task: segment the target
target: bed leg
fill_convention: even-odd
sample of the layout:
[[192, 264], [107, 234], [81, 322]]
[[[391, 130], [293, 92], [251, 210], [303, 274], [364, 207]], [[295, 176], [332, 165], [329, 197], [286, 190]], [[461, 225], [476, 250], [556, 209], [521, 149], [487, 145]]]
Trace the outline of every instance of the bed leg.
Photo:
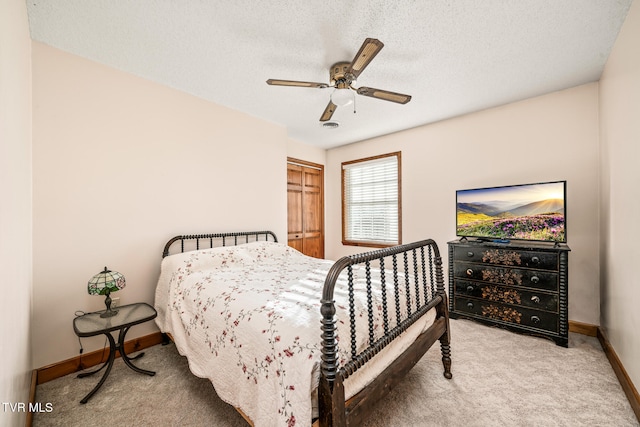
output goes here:
[[162, 333], [162, 339], [161, 343], [164, 347], [165, 346], [171, 343], [172, 341], [171, 337], [167, 334], [166, 333]]
[[445, 321], [445, 331], [439, 339], [441, 346], [442, 360], [444, 368], [444, 377], [448, 379], [452, 378], [451, 366], [452, 362], [451, 360], [450, 339], [450, 331], [447, 296], [442, 292], [442, 301], [437, 308], [437, 317], [444, 317]]
[[345, 399], [344, 388], [342, 381], [338, 376], [331, 387], [326, 379], [321, 376], [318, 391], [319, 418], [318, 423], [320, 427], [346, 427]]
[[444, 372], [443, 374], [445, 378], [450, 379], [452, 378], [451, 368], [450, 345], [449, 347], [448, 331], [440, 338], [441, 344], [442, 360], [444, 368]]

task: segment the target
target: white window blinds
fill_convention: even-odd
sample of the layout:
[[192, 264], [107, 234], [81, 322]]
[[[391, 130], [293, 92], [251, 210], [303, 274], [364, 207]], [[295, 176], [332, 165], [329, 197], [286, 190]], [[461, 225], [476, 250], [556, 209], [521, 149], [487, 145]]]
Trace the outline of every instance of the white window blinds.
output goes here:
[[394, 245], [400, 243], [400, 228], [399, 209], [400, 203], [399, 166], [400, 152], [387, 155], [353, 162], [343, 163], [343, 199], [344, 203], [343, 218], [343, 240], [347, 243], [352, 242], [374, 243], [382, 245]]

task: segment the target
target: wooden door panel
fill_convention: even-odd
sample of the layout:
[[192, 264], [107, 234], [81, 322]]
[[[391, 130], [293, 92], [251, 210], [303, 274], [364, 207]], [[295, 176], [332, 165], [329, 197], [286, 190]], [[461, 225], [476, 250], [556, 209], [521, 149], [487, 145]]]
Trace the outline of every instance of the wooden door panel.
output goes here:
[[303, 232], [303, 216], [302, 191], [293, 191], [289, 190], [287, 194], [287, 202], [288, 224], [288, 234], [296, 233], [301, 235]]
[[322, 186], [321, 175], [321, 171], [315, 169], [305, 168], [304, 173], [304, 183], [305, 187], [310, 188], [314, 188], [319, 191]]
[[288, 235], [288, 245], [307, 255], [324, 259], [323, 179], [323, 170], [312, 167], [307, 167], [297, 164], [287, 163]]
[[311, 237], [307, 237], [308, 233], [305, 237], [304, 242], [304, 253], [312, 257], [320, 258], [324, 258], [324, 247], [323, 240], [320, 233], [316, 233]]
[[303, 207], [304, 217], [303, 221], [305, 233], [312, 232], [321, 232], [323, 227], [322, 220], [322, 199], [320, 193], [316, 192], [310, 192], [306, 191], [304, 195], [304, 205]]
[[[289, 246], [303, 253], [304, 253], [303, 241], [302, 235], [290, 234], [289, 233], [288, 243], [287, 241], [288, 246]], [[298, 236], [300, 237], [295, 237]]]
[[287, 171], [287, 183], [302, 186], [303, 178], [302, 167], [297, 165], [288, 164]]
[[303, 201], [304, 205], [303, 207], [304, 217], [303, 221], [305, 234], [306, 239], [309, 232], [320, 233], [323, 229], [323, 223], [322, 188], [322, 178], [320, 170], [308, 168], [304, 170], [304, 180], [303, 184], [304, 194]]

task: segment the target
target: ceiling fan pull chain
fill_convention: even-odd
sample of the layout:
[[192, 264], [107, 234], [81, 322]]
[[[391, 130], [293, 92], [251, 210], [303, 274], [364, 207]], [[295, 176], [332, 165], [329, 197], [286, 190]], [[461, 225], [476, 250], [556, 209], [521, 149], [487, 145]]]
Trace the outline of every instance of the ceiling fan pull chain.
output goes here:
[[353, 113], [356, 114], [356, 98], [354, 95], [353, 104], [353, 109], [354, 107]]

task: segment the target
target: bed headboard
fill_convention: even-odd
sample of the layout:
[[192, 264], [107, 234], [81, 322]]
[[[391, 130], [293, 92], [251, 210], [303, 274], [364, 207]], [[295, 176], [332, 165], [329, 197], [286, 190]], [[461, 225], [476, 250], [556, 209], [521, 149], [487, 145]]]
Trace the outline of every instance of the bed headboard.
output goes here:
[[[187, 252], [193, 250], [212, 248], [222, 246], [234, 246], [239, 244], [248, 243], [256, 241], [270, 241], [277, 242], [277, 237], [272, 231], [251, 231], [249, 232], [236, 232], [209, 234], [175, 236], [166, 243], [163, 252], [163, 258], [170, 255], [170, 248], [180, 240], [179, 252]], [[176, 254], [178, 251], [174, 251]]]

